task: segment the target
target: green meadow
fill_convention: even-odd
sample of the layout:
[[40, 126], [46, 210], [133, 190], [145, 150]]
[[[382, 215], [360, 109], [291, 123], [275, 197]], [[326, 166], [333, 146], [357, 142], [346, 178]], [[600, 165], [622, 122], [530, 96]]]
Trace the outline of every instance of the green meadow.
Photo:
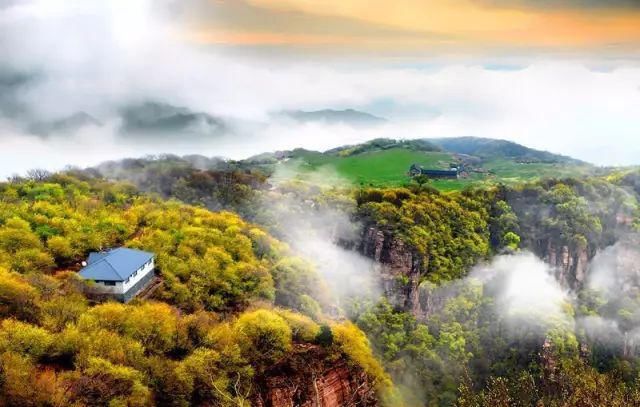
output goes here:
[[[288, 178], [293, 175], [297, 178], [309, 180], [321, 184], [333, 184], [341, 181], [356, 185], [371, 186], [399, 186], [412, 181], [407, 174], [410, 166], [415, 163], [426, 168], [447, 168], [451, 162], [455, 162], [454, 156], [447, 152], [429, 152], [400, 148], [393, 148], [386, 150], [378, 150], [347, 156], [306, 151], [297, 153], [295, 157], [278, 165], [282, 171], [278, 173]], [[524, 181], [547, 177], [564, 177], [583, 174], [590, 167], [577, 165], [540, 163], [525, 164], [502, 158], [494, 158], [483, 163], [482, 167], [493, 174], [483, 174], [471, 173], [468, 178], [452, 179], [435, 179], [430, 181], [431, 185], [440, 190], [445, 191], [459, 190], [472, 184], [502, 182], [507, 183]]]

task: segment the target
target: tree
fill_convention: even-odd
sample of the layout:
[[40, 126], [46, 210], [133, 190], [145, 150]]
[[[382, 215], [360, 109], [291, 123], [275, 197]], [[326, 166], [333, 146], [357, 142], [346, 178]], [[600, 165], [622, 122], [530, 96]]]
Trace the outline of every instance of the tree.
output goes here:
[[517, 250], [519, 246], [520, 242], [520, 236], [513, 232], [508, 232], [503, 236], [502, 241], [503, 248], [504, 247], [506, 247], [512, 250]]
[[334, 340], [330, 325], [324, 324], [320, 326], [320, 333], [319, 331], [316, 337], [316, 342], [320, 345], [326, 347], [330, 346], [332, 345]]
[[246, 313], [241, 316], [234, 325], [234, 330], [239, 339], [238, 341], [241, 347], [243, 354], [255, 365], [263, 368], [275, 362], [291, 349], [292, 345], [292, 333], [291, 329], [283, 318], [271, 311], [265, 310], [258, 310], [252, 312]]
[[49, 332], [42, 328], [26, 323], [11, 319], [3, 320], [0, 326], [0, 350], [14, 352], [21, 355], [30, 357], [35, 361], [44, 356], [49, 352], [53, 344], [53, 337]]
[[51, 236], [47, 241], [47, 246], [57, 262], [64, 262], [69, 260], [74, 257], [75, 253], [68, 238], [61, 236]]
[[39, 168], [35, 168], [37, 169], [32, 169], [27, 171], [27, 178], [33, 181], [44, 181], [48, 179], [52, 176], [51, 172], [47, 170]]
[[35, 322], [39, 315], [40, 296], [36, 289], [29, 284], [23, 277], [16, 273], [11, 273], [0, 267], [0, 316], [7, 318], [12, 317], [31, 322]]
[[428, 184], [431, 180], [428, 176], [424, 174], [421, 174], [414, 177], [413, 178], [414, 181], [418, 184], [420, 188], [425, 184]]

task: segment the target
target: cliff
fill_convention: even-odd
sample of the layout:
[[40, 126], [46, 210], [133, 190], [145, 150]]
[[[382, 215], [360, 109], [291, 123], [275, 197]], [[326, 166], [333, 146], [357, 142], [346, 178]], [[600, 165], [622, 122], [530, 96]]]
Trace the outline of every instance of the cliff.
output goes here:
[[564, 287], [571, 288], [580, 288], [585, 282], [590, 261], [591, 261], [595, 252], [585, 247], [572, 247], [566, 244], [556, 243], [550, 239], [539, 243], [536, 247], [530, 248], [536, 254], [556, 270], [556, 278]]
[[[428, 272], [428, 264], [408, 245], [390, 232], [373, 225], [365, 227], [359, 251], [364, 255], [375, 260], [378, 264], [381, 281], [385, 295], [391, 303], [413, 313], [416, 316], [424, 315], [429, 312], [421, 302], [419, 286], [420, 282], [420, 277]], [[423, 298], [423, 303], [427, 300]]]
[[257, 380], [258, 389], [251, 405], [259, 407], [286, 407], [294, 406], [305, 407], [343, 407], [356, 406], [371, 407], [380, 405], [373, 385], [363, 370], [348, 363], [344, 357], [334, 354], [322, 347], [311, 345], [296, 345], [293, 351], [283, 360], [267, 369]]
[[[373, 224], [366, 226], [363, 230], [362, 237], [359, 247], [361, 253], [377, 262], [379, 275], [385, 295], [393, 305], [403, 309], [422, 319], [427, 318], [439, 305], [442, 299], [432, 297], [428, 290], [419, 288], [422, 277], [429, 273], [429, 263], [414, 250], [390, 231]], [[572, 246], [555, 240], [550, 237], [532, 242], [525, 241], [522, 249], [530, 250], [539, 257], [545, 260], [555, 271], [557, 280], [565, 287], [571, 289], [578, 289], [585, 284], [590, 264], [599, 248], [592, 244], [586, 247]]]

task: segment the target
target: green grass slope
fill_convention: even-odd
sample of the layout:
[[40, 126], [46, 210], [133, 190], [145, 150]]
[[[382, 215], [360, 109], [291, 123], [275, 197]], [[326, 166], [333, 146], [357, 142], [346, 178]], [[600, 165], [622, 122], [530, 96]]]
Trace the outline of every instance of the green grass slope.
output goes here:
[[470, 185], [502, 183], [514, 183], [552, 177], [567, 177], [593, 174], [595, 167], [572, 158], [532, 149], [509, 141], [471, 138], [451, 139], [430, 139], [408, 140], [377, 139], [357, 145], [340, 147], [323, 152], [300, 149], [280, 153], [280, 159], [273, 153], [254, 157], [244, 162], [255, 168], [260, 167], [275, 174], [273, 181], [296, 178], [319, 184], [349, 183], [354, 185], [377, 186], [398, 186], [412, 182], [407, 173], [413, 163], [429, 169], [447, 169], [450, 163], [463, 163], [466, 170], [459, 179], [431, 179], [430, 184], [436, 188], [445, 191], [458, 190]]

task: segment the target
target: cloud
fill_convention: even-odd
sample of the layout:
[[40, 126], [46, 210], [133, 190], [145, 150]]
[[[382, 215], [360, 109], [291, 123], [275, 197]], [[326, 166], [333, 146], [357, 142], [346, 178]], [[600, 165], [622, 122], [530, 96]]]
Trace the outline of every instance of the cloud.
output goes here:
[[323, 189], [339, 187], [347, 187], [351, 184], [336, 173], [326, 169], [305, 179], [312, 182], [310, 192], [305, 191], [303, 186], [288, 193], [287, 184], [298, 179], [295, 172], [279, 166], [268, 182], [280, 187], [274, 195], [268, 194], [262, 197], [260, 203], [263, 213], [271, 214], [275, 224], [274, 233], [289, 244], [295, 251], [313, 263], [331, 291], [331, 295], [336, 301], [335, 305], [345, 311], [344, 306], [360, 300], [379, 300], [382, 293], [379, 271], [374, 261], [353, 250], [344, 248], [338, 245], [338, 241], [354, 241], [359, 238], [360, 225], [349, 217], [349, 211], [343, 206], [323, 205], [317, 185], [323, 185]]
[[451, 35], [438, 34], [423, 30], [404, 29], [380, 23], [372, 23], [355, 18], [307, 13], [299, 10], [287, 10], [272, 8], [242, 0], [215, 2], [200, 0], [186, 1], [187, 6], [183, 5], [184, 17], [189, 23], [193, 38], [206, 42], [217, 42], [251, 40], [256, 43], [265, 42], [273, 42], [273, 38], [279, 38], [285, 43], [323, 43], [327, 44], [358, 40], [375, 40], [379, 41], [402, 40], [443, 41], [452, 39]]
[[640, 9], [640, 3], [636, 0], [609, 0], [605, 1], [599, 0], [475, 0], [479, 3], [503, 7], [529, 7], [539, 9], [559, 8], [564, 9], [572, 8], [577, 9], [614, 9], [618, 8], [627, 9]]
[[[438, 57], [397, 61], [373, 58], [308, 59], [299, 57], [266, 58], [230, 55], [219, 50], [186, 43], [175, 33], [183, 28], [174, 20], [166, 20], [176, 3], [141, 1], [136, 3], [85, 1], [76, 4], [60, 0], [17, 2], [0, 10], [0, 53], [5, 57], [0, 63], [0, 177], [34, 167], [97, 164], [98, 160], [158, 153], [198, 153], [241, 158], [262, 152], [299, 147], [325, 149], [378, 137], [407, 138], [463, 136], [479, 136], [501, 138], [603, 164], [632, 164], [640, 159], [640, 146], [634, 149], [640, 118], [639, 66], [637, 62], [514, 57], [483, 60]], [[389, 123], [373, 128], [355, 128], [343, 124], [295, 123], [279, 120], [274, 113], [291, 110], [351, 109], [363, 110], [389, 119]], [[174, 113], [153, 122], [146, 132], [131, 132], [130, 109], [151, 102], [161, 106], [173, 106]], [[585, 67], [605, 64], [609, 67], [604, 73]], [[518, 66], [519, 70], [493, 69], [497, 66]], [[176, 131], [174, 118], [186, 125]], [[70, 120], [81, 116], [92, 120]]]
[[553, 271], [549, 265], [531, 253], [525, 252], [517, 254], [497, 256], [489, 265], [481, 266], [472, 271], [470, 278], [479, 280], [485, 283], [487, 294], [495, 298], [495, 309], [504, 319], [508, 323], [513, 327], [528, 321], [543, 325], [547, 328], [555, 326], [572, 327], [573, 319], [567, 312], [567, 307], [571, 302], [571, 298], [568, 292], [564, 290], [554, 276]]
[[587, 283], [588, 287], [604, 294], [607, 299], [618, 299], [621, 295], [627, 294], [636, 289], [640, 283], [640, 252], [637, 248], [637, 239], [626, 238], [619, 241], [615, 244], [604, 249], [598, 252], [590, 264], [588, 272], [588, 278]]

